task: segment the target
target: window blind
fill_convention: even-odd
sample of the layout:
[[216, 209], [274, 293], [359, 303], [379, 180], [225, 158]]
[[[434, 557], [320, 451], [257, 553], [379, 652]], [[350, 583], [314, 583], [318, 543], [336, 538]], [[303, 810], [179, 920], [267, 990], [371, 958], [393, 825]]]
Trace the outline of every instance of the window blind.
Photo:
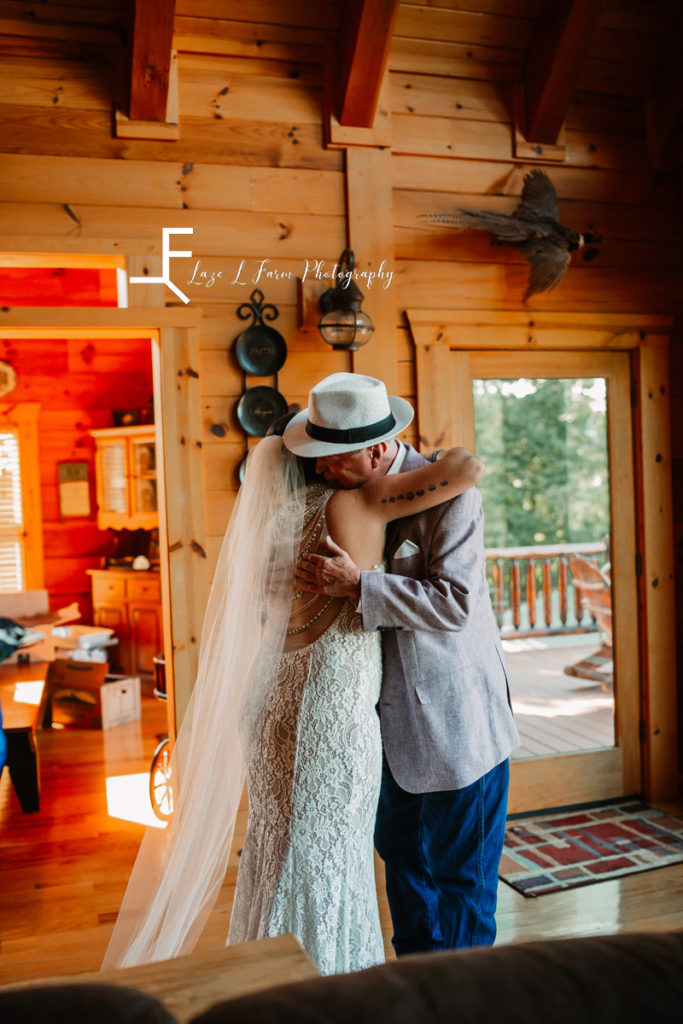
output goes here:
[[21, 487], [20, 450], [18, 435], [13, 431], [0, 431], [0, 592], [11, 592], [24, 590], [25, 584], [23, 530], [24, 529]]

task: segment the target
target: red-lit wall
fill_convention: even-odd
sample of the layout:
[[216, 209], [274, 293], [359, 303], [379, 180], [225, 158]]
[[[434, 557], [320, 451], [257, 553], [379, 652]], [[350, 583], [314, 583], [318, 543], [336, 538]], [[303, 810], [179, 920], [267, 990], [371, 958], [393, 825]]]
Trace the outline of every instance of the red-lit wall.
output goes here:
[[93, 268], [14, 268], [0, 267], [0, 306], [82, 306], [117, 307], [117, 288], [116, 271], [112, 268], [97, 269]]
[[[91, 429], [112, 426], [112, 409], [145, 409], [152, 394], [151, 343], [147, 340], [31, 340], [13, 341], [0, 339], [0, 361], [12, 364], [17, 374], [17, 387], [3, 400], [7, 403], [39, 402], [41, 406], [38, 422], [45, 575], [45, 586], [49, 593], [51, 610], [78, 600], [84, 625], [92, 621], [89, 568], [99, 568], [102, 556], [113, 549], [114, 533], [97, 529], [95, 495], [94, 441], [87, 432]], [[91, 515], [87, 518], [60, 519], [58, 487], [58, 462], [70, 460], [88, 461], [91, 487]]]

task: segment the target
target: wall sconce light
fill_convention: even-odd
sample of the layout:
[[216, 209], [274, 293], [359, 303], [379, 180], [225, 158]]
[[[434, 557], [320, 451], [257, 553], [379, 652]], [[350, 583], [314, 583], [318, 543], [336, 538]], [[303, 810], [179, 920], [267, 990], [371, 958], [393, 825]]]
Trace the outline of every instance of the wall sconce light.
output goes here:
[[323, 339], [335, 349], [354, 351], [369, 341], [374, 328], [372, 321], [369, 315], [360, 309], [364, 296], [353, 280], [352, 274], [355, 264], [354, 251], [346, 249], [339, 258], [335, 286], [324, 292], [320, 299], [320, 307], [322, 315], [318, 324], [318, 329]]

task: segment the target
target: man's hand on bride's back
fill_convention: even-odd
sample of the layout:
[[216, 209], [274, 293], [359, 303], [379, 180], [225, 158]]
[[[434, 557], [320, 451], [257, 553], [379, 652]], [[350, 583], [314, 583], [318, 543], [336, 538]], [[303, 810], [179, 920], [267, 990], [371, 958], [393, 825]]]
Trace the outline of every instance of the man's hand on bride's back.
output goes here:
[[332, 597], [348, 597], [356, 600], [360, 598], [360, 584], [361, 574], [359, 569], [348, 553], [341, 548], [329, 536], [324, 540], [330, 555], [312, 554], [304, 554], [298, 559], [295, 572], [297, 582], [303, 590], [325, 594]]

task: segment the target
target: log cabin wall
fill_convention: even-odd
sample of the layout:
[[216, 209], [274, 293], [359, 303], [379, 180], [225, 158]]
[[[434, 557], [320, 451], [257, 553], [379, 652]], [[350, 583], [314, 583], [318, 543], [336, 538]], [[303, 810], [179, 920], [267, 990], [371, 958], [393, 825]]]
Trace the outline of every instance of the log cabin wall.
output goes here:
[[[534, 314], [549, 311], [564, 313], [597, 312], [672, 314], [670, 381], [674, 524], [676, 544], [676, 636], [683, 639], [683, 406], [681, 402], [683, 323], [683, 266], [680, 151], [677, 171], [667, 171], [652, 150], [653, 98], [662, 92], [674, 40], [680, 41], [680, 16], [670, 4], [606, 3], [583, 65], [558, 143], [561, 148], [528, 146], [515, 128], [518, 87], [535, 40], [543, 4], [516, 0], [506, 3], [401, 3], [390, 57], [394, 247], [397, 290], [399, 360], [410, 358], [409, 330], [400, 320], [400, 310], [434, 308], [529, 310], [531, 328]], [[457, 206], [511, 213], [519, 199], [524, 174], [534, 166], [544, 167], [557, 190], [561, 222], [581, 231], [593, 227], [607, 238], [593, 261], [583, 262], [575, 257], [560, 287], [522, 304], [529, 268], [515, 248], [492, 248], [488, 233], [459, 233], [419, 221], [420, 214], [450, 212]], [[677, 664], [679, 771], [683, 770], [683, 641], [679, 640]], [[401, 377], [406, 391], [410, 364], [404, 361]]]
[[[13, 366], [18, 378], [16, 386], [10, 396], [12, 404], [26, 402], [38, 403], [38, 441], [44, 561], [44, 587], [48, 592], [51, 610], [55, 610], [75, 601], [79, 604], [83, 623], [93, 623], [90, 580], [85, 571], [101, 567], [101, 558], [114, 550], [114, 536], [111, 531], [98, 529], [96, 512], [94, 441], [88, 432], [92, 429], [111, 426], [113, 409], [144, 409], [153, 393], [150, 341], [72, 339], [4, 341], [0, 348], [0, 358]], [[63, 518], [59, 510], [58, 464], [65, 461], [87, 462], [90, 487], [91, 513], [89, 517]]]
[[[380, 107], [384, 127], [371, 135], [346, 134], [350, 144], [324, 145], [330, 131], [323, 77], [342, 8], [334, 2], [177, 0], [175, 14], [179, 119], [176, 139], [116, 138], [112, 120], [120, 87], [120, 42], [129, 6], [122, 0], [35, 8], [9, 0], [1, 8], [0, 215], [7, 250], [125, 253], [130, 274], [159, 274], [162, 226], [192, 227], [192, 261], [175, 261], [172, 275], [202, 311], [199, 363], [209, 565], [213, 565], [237, 488], [236, 470], [245, 446], [233, 412], [244, 382], [229, 349], [242, 326], [236, 310], [257, 285], [281, 310], [275, 326], [286, 336], [289, 352], [278, 386], [289, 402], [303, 404], [311, 383], [329, 372], [354, 368], [388, 378], [409, 400], [415, 397], [414, 346], [402, 311], [411, 308], [552, 311], [570, 314], [585, 311], [674, 314], [674, 352], [681, 334], [681, 173], [665, 173], [650, 154], [652, 100], [670, 48], [673, 3], [607, 0], [580, 75], [558, 147], [531, 148], [515, 130], [515, 105], [544, 7], [544, 0], [449, 0], [400, 4]], [[590, 264], [575, 260], [559, 289], [521, 304], [528, 268], [516, 251], [491, 247], [485, 235], [459, 234], [421, 222], [418, 215], [466, 206], [511, 212], [518, 201], [524, 173], [534, 166], [545, 167], [559, 192], [561, 220], [580, 231], [590, 223], [608, 239]], [[297, 281], [307, 260], [322, 260], [328, 270], [349, 242], [360, 260], [385, 258], [396, 275], [381, 315], [382, 332], [355, 358], [329, 350], [313, 329], [301, 329]], [[130, 285], [131, 307], [178, 303], [161, 285]], [[674, 458], [683, 458], [683, 414], [673, 401]], [[683, 531], [680, 473], [675, 475], [677, 530]], [[386, 296], [364, 289], [373, 318]], [[325, 283], [315, 281], [304, 302], [319, 295]], [[263, 259], [265, 273], [253, 281]]]

